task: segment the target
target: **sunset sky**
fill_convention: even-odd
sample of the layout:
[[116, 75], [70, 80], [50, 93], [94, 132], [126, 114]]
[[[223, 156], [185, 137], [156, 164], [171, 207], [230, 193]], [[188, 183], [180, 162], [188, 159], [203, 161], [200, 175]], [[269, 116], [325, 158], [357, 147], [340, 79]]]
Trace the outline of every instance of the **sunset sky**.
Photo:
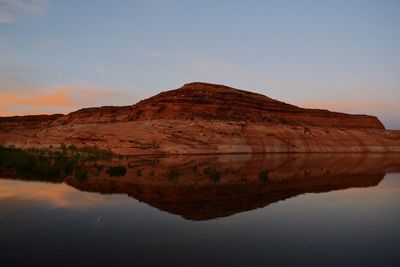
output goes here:
[[179, 87], [185, 83], [195, 81], [218, 83], [261, 93], [280, 100], [304, 107], [323, 108], [343, 112], [374, 114], [382, 120], [387, 128], [400, 129], [400, 1], [395, 0], [355, 1], [351, 0], [323, 1], [233, 1], [175, 1], [171, 0], [115, 1], [0, 0], [0, 116], [49, 113], [67, 113], [83, 107], [106, 105], [129, 105], [162, 91]]

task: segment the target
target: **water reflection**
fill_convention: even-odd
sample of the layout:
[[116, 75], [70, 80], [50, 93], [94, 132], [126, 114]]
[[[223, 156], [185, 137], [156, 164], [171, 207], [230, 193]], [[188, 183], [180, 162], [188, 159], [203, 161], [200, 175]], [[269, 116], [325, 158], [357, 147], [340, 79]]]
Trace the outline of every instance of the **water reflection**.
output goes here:
[[[255, 154], [249, 155], [178, 156], [172, 157], [137, 157], [104, 159], [87, 162], [78, 168], [86, 177], [69, 174], [61, 177], [53, 177], [47, 181], [66, 184], [81, 191], [108, 194], [124, 194], [164, 211], [181, 216], [189, 220], [209, 220], [263, 207], [273, 203], [307, 193], [318, 193], [349, 188], [371, 187], [379, 184], [387, 172], [400, 172], [400, 156], [395, 154]], [[29, 191], [36, 192], [36, 197], [51, 198], [55, 196], [59, 198], [70, 199], [76, 200], [76, 191], [64, 188], [59, 189], [40, 187], [41, 191], [33, 186], [3, 182], [1, 184], [0, 199], [19, 194], [34, 197]], [[43, 180], [43, 177], [23, 176], [8, 171], [7, 179], [28, 180]], [[101, 194], [96, 197], [91, 196], [88, 200], [84, 198], [72, 203], [95, 203], [101, 200]]]

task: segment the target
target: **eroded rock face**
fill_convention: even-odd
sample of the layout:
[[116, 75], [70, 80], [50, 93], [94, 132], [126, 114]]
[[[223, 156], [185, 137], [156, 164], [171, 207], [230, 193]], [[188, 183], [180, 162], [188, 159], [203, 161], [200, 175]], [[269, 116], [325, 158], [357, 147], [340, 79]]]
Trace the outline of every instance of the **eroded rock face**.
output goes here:
[[34, 115], [22, 116], [4, 117], [0, 117], [0, 131], [3, 132], [8, 132], [6, 131], [13, 132], [22, 131], [32, 129], [41, 129], [47, 127], [56, 120], [65, 116], [61, 114], [55, 114], [53, 115]]
[[187, 119], [192, 120], [199, 119], [204, 120], [237, 121], [256, 122], [271, 125], [277, 124], [290, 125], [315, 126], [384, 129], [383, 125], [376, 117], [363, 115], [351, 115], [323, 110], [305, 109], [266, 97], [266, 96], [221, 85], [202, 83], [185, 84], [182, 88], [161, 93], [144, 101], [139, 102], [132, 110], [131, 120], [166, 119]]
[[400, 132], [385, 130], [381, 122], [375, 116], [359, 115], [352, 115], [324, 110], [305, 109], [275, 100], [262, 95], [215, 84], [199, 83], [189, 83], [178, 89], [164, 92], [131, 106], [90, 108], [80, 110], [64, 115], [12, 117], [0, 118], [0, 145], [23, 147], [41, 147], [56, 146], [62, 144], [73, 144], [77, 146], [96, 146], [109, 149], [122, 154], [149, 154], [222, 153], [309, 152], [400, 152]]

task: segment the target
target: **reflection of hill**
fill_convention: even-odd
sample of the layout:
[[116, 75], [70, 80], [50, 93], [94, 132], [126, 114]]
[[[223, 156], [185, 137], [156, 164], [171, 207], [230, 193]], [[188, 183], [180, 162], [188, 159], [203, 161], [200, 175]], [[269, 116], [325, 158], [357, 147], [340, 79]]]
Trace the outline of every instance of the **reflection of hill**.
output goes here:
[[[229, 215], [266, 206], [272, 203], [306, 193], [312, 193], [325, 192], [355, 187], [377, 186], [387, 172], [400, 172], [400, 154], [246, 154], [244, 155], [229, 155], [162, 157], [133, 157], [109, 161], [87, 162], [81, 167], [88, 175], [87, 179], [80, 180], [71, 176], [64, 180], [59, 177], [53, 177], [45, 181], [58, 182], [64, 182], [82, 191], [97, 192], [106, 194], [123, 193], [157, 208], [183, 217], [192, 220], [205, 220]], [[125, 176], [111, 177], [107, 174], [108, 166], [124, 165], [128, 168]], [[31, 175], [27, 178], [14, 176], [15, 180], [44, 180]]]
[[[363, 187], [376, 186], [384, 177], [385, 173], [400, 171], [400, 155], [389, 154], [263, 154], [253, 155], [194, 156], [155, 158], [137, 157], [122, 161], [129, 167], [126, 177], [110, 177], [103, 172], [84, 181], [80, 181], [71, 178], [66, 180], [67, 184], [84, 191], [107, 193], [125, 193], [134, 198], [165, 211], [178, 215], [191, 220], [205, 220], [229, 215], [266, 206], [272, 203], [306, 193], [315, 193], [357, 187]], [[211, 179], [202, 171], [208, 167], [219, 171], [220, 179]], [[258, 175], [261, 170], [268, 170], [268, 178], [264, 181], [259, 180]]]

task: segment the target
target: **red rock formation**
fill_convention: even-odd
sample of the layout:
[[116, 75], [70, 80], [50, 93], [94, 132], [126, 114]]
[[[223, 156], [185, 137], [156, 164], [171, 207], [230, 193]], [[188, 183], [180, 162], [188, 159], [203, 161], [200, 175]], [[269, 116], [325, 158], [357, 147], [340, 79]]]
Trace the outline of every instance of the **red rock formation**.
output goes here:
[[4, 117], [0, 117], [0, 130], [3, 132], [8, 131], [12, 131], [21, 130], [21, 131], [29, 129], [37, 129], [44, 128], [48, 126], [53, 122], [58, 119], [65, 116], [61, 114], [55, 114], [53, 115], [34, 115], [22, 116]]
[[262, 95], [221, 85], [196, 82], [187, 84], [180, 88], [164, 92], [140, 102], [133, 106], [119, 107], [86, 108], [69, 114], [57, 120], [54, 124], [81, 123], [97, 123], [163, 119], [178, 120], [200, 120], [237, 121], [255, 122], [271, 125], [277, 124], [290, 125], [335, 127], [384, 129], [383, 125], [375, 116], [359, 115], [352, 115], [324, 110], [312, 109], [305, 109], [266, 97]]
[[195, 82], [186, 84], [181, 88], [161, 93], [155, 96], [140, 102], [133, 107], [131, 116], [131, 120], [167, 119], [184, 119], [193, 120], [197, 119], [227, 121], [239, 121], [254, 122], [272, 125], [276, 124], [306, 126], [340, 127], [357, 128], [365, 128], [384, 129], [383, 125], [376, 117], [363, 115], [351, 115], [342, 113], [332, 112], [325, 110], [305, 109], [266, 97], [266, 96], [221, 85]]
[[376, 117], [364, 115], [352, 115], [324, 110], [305, 109], [281, 102], [262, 95], [219, 85], [203, 83], [189, 83], [180, 88], [162, 93], [131, 106], [121, 107], [107, 107], [82, 109], [67, 115], [35, 116], [0, 118], [0, 145], [24, 147], [45, 147], [50, 145], [71, 144], [79, 146], [97, 146], [111, 149], [118, 153], [127, 154], [182, 153], [240, 153], [291, 152], [400, 152], [400, 131], [388, 131]]

